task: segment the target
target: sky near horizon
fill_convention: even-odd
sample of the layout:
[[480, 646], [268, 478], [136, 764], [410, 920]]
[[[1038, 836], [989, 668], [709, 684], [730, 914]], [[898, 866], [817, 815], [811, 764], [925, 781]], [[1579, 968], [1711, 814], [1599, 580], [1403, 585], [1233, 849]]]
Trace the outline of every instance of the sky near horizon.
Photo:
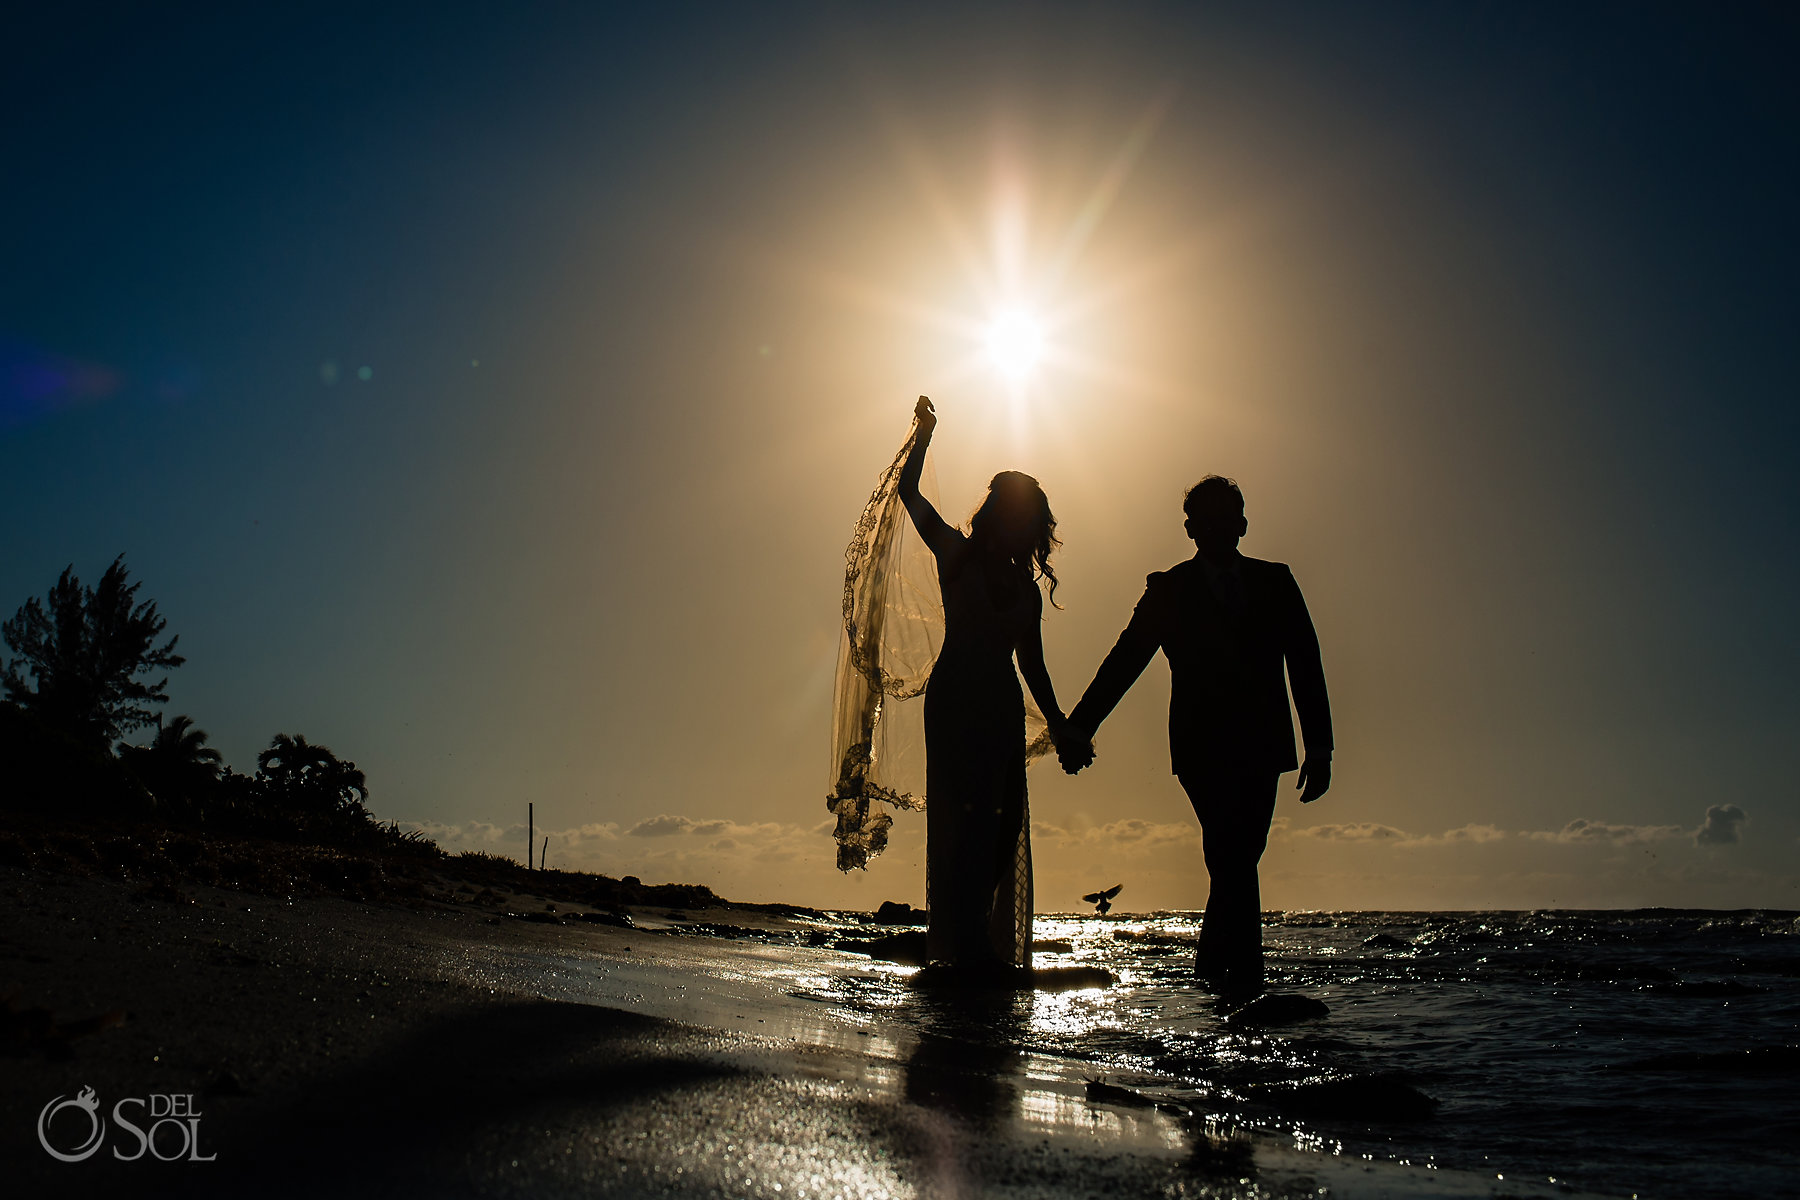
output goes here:
[[[1043, 480], [1060, 522], [1059, 595], [1043, 634], [1057, 695], [1072, 708], [1152, 572], [1187, 556], [1178, 502], [1201, 473], [1231, 474], [1247, 494], [1246, 553], [1291, 564], [1319, 628], [1337, 731], [1333, 790], [1303, 809], [1286, 783], [1263, 873], [1266, 908], [1800, 906], [1800, 799], [1789, 764], [1800, 720], [1797, 313], [1800, 23], [1782, 7], [1508, 5], [452, 6], [46, 10], [27, 19], [5, 75], [0, 248], [0, 611], [44, 593], [66, 564], [91, 583], [122, 552], [188, 655], [169, 692], [241, 771], [276, 732], [305, 734], [366, 770], [377, 815], [424, 826], [446, 845], [522, 856], [528, 800], [555, 865], [709, 885], [730, 898], [848, 907], [923, 900], [923, 823], [902, 813], [890, 851], [865, 875], [836, 872], [824, 796], [844, 543], [921, 392], [939, 405], [935, 466], [946, 516], [966, 517], [995, 470], [1021, 468]], [[1196, 822], [1166, 764], [1167, 671], [1159, 658], [1100, 732], [1097, 766], [1072, 780], [1043, 765], [1030, 773], [1039, 909], [1073, 909], [1081, 892], [1122, 882], [1121, 908], [1199, 907], [1206, 895]], [[1010, 309], [1043, 322], [1046, 358], [1021, 386], [983, 358], [982, 329]]]

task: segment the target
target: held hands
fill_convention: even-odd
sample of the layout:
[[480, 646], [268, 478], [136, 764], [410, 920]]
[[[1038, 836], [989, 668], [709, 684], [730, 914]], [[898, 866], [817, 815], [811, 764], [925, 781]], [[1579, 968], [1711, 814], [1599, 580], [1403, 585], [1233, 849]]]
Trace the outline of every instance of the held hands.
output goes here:
[[920, 396], [915, 407], [914, 416], [922, 434], [929, 436], [934, 429], [937, 422], [934, 407], [928, 397]]
[[1302, 790], [1301, 803], [1310, 803], [1323, 795], [1329, 789], [1331, 778], [1331, 758], [1327, 755], [1317, 759], [1310, 757], [1301, 765], [1296, 785], [1297, 790]]
[[1066, 773], [1072, 776], [1091, 764], [1095, 757], [1095, 750], [1091, 738], [1063, 719], [1053, 725], [1051, 730], [1059, 762]]
[[1095, 755], [1091, 745], [1086, 747], [1078, 747], [1067, 749], [1058, 748], [1059, 762], [1066, 774], [1073, 776], [1093, 762]]

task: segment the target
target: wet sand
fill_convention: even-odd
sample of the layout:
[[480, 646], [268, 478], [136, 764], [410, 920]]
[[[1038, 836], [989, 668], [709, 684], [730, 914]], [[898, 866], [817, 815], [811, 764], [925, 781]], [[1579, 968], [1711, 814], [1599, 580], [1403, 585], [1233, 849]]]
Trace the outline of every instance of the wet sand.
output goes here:
[[[666, 932], [673, 925], [805, 924], [805, 919], [743, 911], [635, 911], [638, 929], [520, 919], [457, 903], [367, 904], [335, 899], [285, 900], [192, 886], [181, 899], [155, 898], [108, 880], [0, 868], [0, 994], [13, 993], [0, 1045], [0, 1154], [17, 1195], [506, 1196], [1110, 1196], [1305, 1197], [1568, 1195], [1487, 1178], [1346, 1159], [1133, 1104], [1089, 1102], [1079, 1065], [923, 1036], [905, 1025], [806, 998], [809, 982], [904, 969], [837, 951]], [[188, 1119], [160, 1130], [157, 1151], [177, 1161], [115, 1159], [140, 1147], [114, 1124], [92, 1158], [58, 1163], [38, 1144], [37, 1121], [47, 1102], [94, 1087], [103, 1118], [122, 1097], [191, 1096]], [[50, 1128], [53, 1145], [73, 1150], [91, 1127], [79, 1111], [63, 1110]], [[501, 911], [544, 913], [542, 898], [505, 896]], [[122, 1011], [123, 1022], [95, 1031], [71, 1023]]]

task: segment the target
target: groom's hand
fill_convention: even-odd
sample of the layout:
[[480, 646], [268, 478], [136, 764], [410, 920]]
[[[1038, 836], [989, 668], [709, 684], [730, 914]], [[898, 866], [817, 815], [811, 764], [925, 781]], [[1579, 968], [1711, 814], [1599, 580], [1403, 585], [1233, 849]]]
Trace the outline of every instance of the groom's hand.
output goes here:
[[1318, 760], [1309, 757], [1306, 762], [1302, 764], [1297, 781], [1297, 789], [1302, 790], [1301, 803], [1310, 803], [1324, 794], [1330, 786], [1331, 774], [1331, 761], [1328, 756]]
[[1094, 761], [1095, 753], [1091, 737], [1069, 727], [1057, 741], [1057, 754], [1060, 763], [1066, 774], [1074, 775]]
[[1081, 752], [1072, 751], [1066, 752], [1059, 752], [1058, 758], [1061, 765], [1066, 774], [1073, 776], [1092, 763], [1094, 756], [1092, 750]]

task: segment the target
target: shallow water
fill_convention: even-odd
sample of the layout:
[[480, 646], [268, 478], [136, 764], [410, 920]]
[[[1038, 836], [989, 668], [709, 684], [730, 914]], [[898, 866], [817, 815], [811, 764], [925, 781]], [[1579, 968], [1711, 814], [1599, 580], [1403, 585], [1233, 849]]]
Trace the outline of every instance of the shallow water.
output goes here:
[[[1070, 952], [1037, 955], [1038, 966], [1098, 964], [1120, 978], [1113, 988], [979, 1001], [911, 990], [904, 969], [815, 973], [789, 995], [899, 1022], [964, 1066], [979, 1055], [1029, 1056], [1184, 1107], [1210, 1123], [1277, 1131], [1330, 1153], [1473, 1171], [1531, 1186], [1561, 1185], [1627, 1197], [1724, 1197], [1800, 1195], [1800, 1094], [1800, 921], [1793, 912], [1269, 913], [1265, 922], [1270, 991], [1306, 993], [1330, 1005], [1330, 1016], [1266, 1031], [1233, 1030], [1192, 979], [1191, 944], [1199, 918], [1189, 913], [1037, 919], [1036, 938], [1068, 941]], [[1349, 1115], [1305, 1103], [1298, 1086], [1332, 1080], [1363, 1088]], [[1438, 1101], [1431, 1117], [1411, 1120], [1384, 1102], [1398, 1084]]]

